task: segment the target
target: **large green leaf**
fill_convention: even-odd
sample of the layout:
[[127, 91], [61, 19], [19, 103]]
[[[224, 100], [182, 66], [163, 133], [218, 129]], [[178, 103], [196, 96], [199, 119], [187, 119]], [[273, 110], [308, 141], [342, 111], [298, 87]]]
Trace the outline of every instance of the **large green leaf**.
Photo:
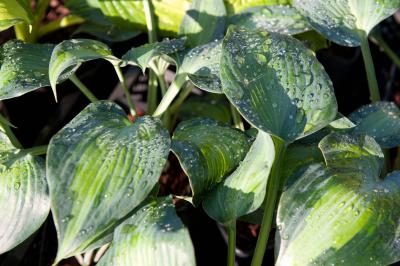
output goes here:
[[353, 129], [353, 133], [363, 133], [371, 136], [384, 148], [392, 148], [398, 146], [400, 143], [400, 110], [393, 102], [379, 102], [364, 106], [352, 113], [349, 117], [357, 126]]
[[225, 224], [231, 223], [239, 217], [253, 212], [259, 208], [264, 200], [266, 192], [266, 186], [268, 178], [275, 155], [274, 144], [269, 134], [259, 131], [257, 136], [246, 156], [235, 171], [216, 187], [212, 192], [208, 194], [203, 202], [203, 206], [207, 214], [218, 222]]
[[178, 52], [179, 51], [184, 50], [185, 46], [185, 39], [165, 39], [161, 42], [147, 44], [137, 47], [131, 48], [122, 58], [124, 64], [138, 65], [142, 69], [143, 73], [149, 65], [150, 62], [156, 58], [157, 58]]
[[[11, 40], [3, 44], [0, 50], [0, 100], [2, 100], [17, 97], [33, 90], [50, 85], [48, 74], [48, 69], [51, 53], [55, 45], [47, 44], [31, 44], [16, 40]], [[65, 74], [58, 80], [60, 81], [66, 78]]]
[[[329, 136], [324, 139], [325, 144], [322, 151], [327, 159], [328, 168], [320, 164], [310, 165], [296, 183], [283, 193], [278, 207], [277, 223], [279, 231], [276, 237], [276, 246], [280, 248], [276, 265], [388, 265], [400, 260], [399, 247], [400, 239], [398, 222], [400, 218], [400, 172], [394, 172], [390, 174], [383, 180], [370, 174], [374, 171], [365, 171], [371, 162], [382, 160], [376, 156], [378, 146], [371, 137], [358, 136], [349, 141], [350, 136], [342, 138]], [[348, 162], [342, 170], [339, 164], [348, 156], [354, 165], [350, 167]], [[361, 143], [357, 149], [356, 143]], [[356, 160], [358, 154], [360, 160]], [[367, 159], [369, 153], [371, 158]]]
[[2, 31], [16, 24], [26, 22], [24, 23], [31, 24], [32, 17], [31, 12], [30, 10], [25, 9], [24, 5], [21, 4], [19, 0], [4, 0], [0, 1], [0, 31]]
[[233, 15], [240, 12], [240, 11], [253, 7], [267, 5], [287, 5], [291, 4], [292, 0], [224, 0], [228, 15]]
[[171, 198], [166, 198], [159, 198], [151, 201], [138, 210], [128, 219], [116, 228], [112, 244], [110, 248], [99, 262], [98, 266], [107, 266], [111, 265], [118, 266], [129, 266], [133, 265], [150, 266], [196, 266], [193, 247], [188, 230], [186, 229], [177, 215]]
[[132, 125], [123, 110], [114, 103], [102, 101], [90, 105], [86, 108], [51, 139], [47, 159], [47, 176], [50, 190], [51, 202], [51, 207], [57, 231], [59, 245], [56, 261], [100, 246], [110, 240], [110, 235], [118, 222], [143, 201], [157, 182], [167, 157], [170, 146], [170, 141], [168, 133], [159, 120], [151, 117], [140, 117]]
[[254, 7], [246, 10], [230, 18], [231, 25], [232, 24], [248, 28], [253, 30], [257, 29], [291, 35], [302, 33], [310, 30], [310, 26], [306, 19], [294, 8], [290, 6], [279, 5], [271, 6], [264, 6]]
[[23, 150], [16, 149], [5, 136], [3, 132], [0, 132], [0, 208], [1, 212], [0, 227], [0, 254], [12, 249], [26, 239], [40, 227], [48, 215], [50, 208], [50, 201], [47, 187], [45, 169], [45, 164], [42, 158], [28, 154]]
[[308, 18], [311, 25], [324, 36], [333, 41], [339, 44], [347, 46], [359, 46], [362, 38], [369, 34], [373, 27], [383, 20], [396, 12], [400, 7], [400, 0], [315, 0], [311, 1], [307, 0], [293, 0], [293, 4], [304, 16]]
[[112, 63], [116, 63], [119, 59], [113, 56], [111, 51], [108, 46], [101, 42], [93, 40], [87, 39], [74, 39], [68, 40], [62, 42], [55, 47], [51, 55], [49, 66], [49, 78], [52, 89], [55, 97], [57, 98], [56, 89], [56, 83], [60, 75], [73, 71], [79, 68], [82, 63], [90, 60], [99, 59], [106, 59]]
[[221, 41], [217, 40], [206, 44], [199, 46], [180, 54], [175, 60], [178, 66], [178, 70], [177, 74], [187, 75], [191, 82], [198, 87], [203, 90], [214, 93], [222, 93], [221, 87], [220, 74], [220, 69], [219, 64], [221, 53]]
[[223, 0], [193, 0], [193, 1], [190, 7], [186, 12], [180, 25], [179, 34], [186, 36], [188, 38], [188, 42], [191, 47], [202, 45], [217, 39], [222, 39], [224, 35], [226, 27], [226, 11]]
[[301, 42], [289, 36], [276, 33], [270, 33], [263, 31], [255, 31], [231, 25], [223, 42], [221, 60], [221, 78], [223, 91], [229, 99], [248, 122], [257, 128], [270, 133], [288, 142], [292, 142], [324, 127], [335, 118], [337, 111], [337, 105], [333, 90], [332, 83], [322, 66], [315, 57], [312, 51], [308, 50]]
[[183, 122], [179, 124], [173, 135], [172, 150], [179, 160], [184, 171], [188, 175], [192, 191], [193, 199], [192, 201], [194, 205], [198, 205], [205, 195], [219, 183], [221, 182], [224, 177], [235, 169], [245, 156], [250, 146], [247, 137], [244, 133], [225, 124], [209, 119], [198, 118]]

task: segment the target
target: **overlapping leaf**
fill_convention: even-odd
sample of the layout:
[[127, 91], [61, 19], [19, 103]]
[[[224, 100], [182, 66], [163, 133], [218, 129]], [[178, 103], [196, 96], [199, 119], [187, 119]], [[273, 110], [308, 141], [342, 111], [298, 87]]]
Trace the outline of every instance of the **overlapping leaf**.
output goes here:
[[337, 105], [333, 90], [332, 83], [322, 66], [317, 60], [311, 51], [305, 48], [301, 42], [289, 36], [276, 33], [270, 33], [263, 31], [255, 31], [231, 25], [223, 42], [221, 60], [221, 78], [223, 91], [228, 98], [235, 106], [245, 119], [255, 127], [279, 137], [287, 142], [292, 142], [324, 127], [336, 117]]
[[323, 35], [329, 39], [339, 44], [347, 46], [359, 46], [362, 38], [369, 34], [373, 27], [386, 18], [396, 12], [400, 7], [400, 0], [315, 0], [311, 1], [307, 0], [294, 0], [293, 4], [296, 9], [309, 19], [310, 24]]
[[[307, 265], [311, 264], [322, 265], [336, 264], [347, 265], [388, 265], [399, 260], [400, 256], [398, 252], [400, 237], [398, 233], [398, 222], [400, 218], [400, 172], [392, 172], [383, 180], [378, 179], [379, 171], [375, 166], [382, 164], [382, 153], [377, 143], [370, 137], [361, 135], [357, 136], [342, 135], [334, 133], [322, 140], [321, 148], [327, 162], [328, 168], [320, 164], [313, 164], [306, 170], [296, 183], [283, 193], [278, 210], [277, 223], [279, 231], [276, 238], [276, 248], [280, 248], [276, 265]], [[345, 158], [350, 158], [347, 163]]]
[[146, 266], [187, 266], [196, 265], [195, 260], [193, 247], [188, 230], [183, 225], [176, 213], [170, 197], [153, 200], [143, 206], [124, 222], [116, 228], [111, 247], [97, 265], [102, 266], [114, 265], [123, 266], [139, 265]]
[[5, 136], [3, 132], [0, 132], [0, 207], [1, 211], [0, 228], [0, 254], [5, 252], [13, 248], [25, 240], [39, 228], [45, 220], [48, 215], [50, 208], [50, 201], [47, 187], [45, 169], [45, 164], [42, 158], [28, 154], [22, 150], [16, 149]]
[[32, 16], [29, 10], [25, 9], [24, 5], [20, 3], [20, 0], [4, 0], [0, 1], [0, 31], [4, 30], [16, 24], [20, 23], [24, 23], [31, 24]]
[[54, 94], [56, 98], [56, 83], [60, 75], [67, 73], [71, 71], [75, 71], [82, 63], [90, 60], [99, 59], [105, 59], [113, 63], [118, 62], [118, 59], [112, 55], [112, 53], [108, 46], [98, 41], [87, 39], [73, 39], [71, 40], [67, 40], [62, 42], [55, 47], [52, 53], [49, 66], [49, 78], [52, 89]]
[[239, 217], [253, 212], [259, 208], [264, 200], [268, 178], [275, 155], [274, 144], [269, 134], [259, 131], [257, 136], [246, 156], [236, 170], [215, 188], [212, 192], [208, 194], [203, 202], [203, 206], [207, 214], [218, 222], [225, 224], [231, 223]]
[[291, 35], [298, 34], [310, 30], [310, 26], [306, 19], [294, 8], [290, 6], [280, 5], [274, 5], [270, 6], [264, 6], [254, 7], [246, 10], [230, 18], [231, 25], [232, 24], [248, 28], [253, 30], [257, 29]]
[[398, 146], [400, 143], [400, 110], [393, 102], [379, 102], [364, 106], [352, 113], [349, 117], [356, 125], [353, 131], [355, 133], [363, 133], [371, 136], [384, 148], [392, 148]]
[[138, 118], [132, 125], [121, 108], [110, 102], [98, 102], [89, 105], [75, 118], [53, 137], [49, 145], [47, 164], [47, 176], [50, 190], [51, 202], [51, 208], [56, 226], [59, 244], [56, 261], [100, 246], [110, 240], [112, 231], [124, 217], [144, 200], [157, 182], [167, 157], [170, 145], [168, 133], [157, 119], [149, 117]]
[[[48, 77], [48, 69], [51, 53], [55, 45], [47, 44], [31, 44], [16, 40], [11, 40], [3, 44], [0, 50], [0, 99], [2, 100], [17, 97], [33, 90], [50, 85]], [[65, 74], [57, 81], [60, 81], [66, 78]]]
[[223, 0], [193, 0], [191, 6], [186, 12], [180, 25], [179, 34], [184, 35], [188, 38], [188, 42], [191, 47], [202, 45], [218, 39], [222, 39], [224, 35], [226, 27], [226, 9]]
[[182, 122], [174, 132], [172, 144], [172, 150], [179, 160], [183, 169], [188, 176], [192, 190], [193, 199], [192, 203], [197, 206], [207, 193], [223, 180], [224, 177], [235, 169], [245, 156], [249, 148], [249, 142], [247, 136], [241, 131], [234, 129], [227, 125], [214, 120], [198, 118]]

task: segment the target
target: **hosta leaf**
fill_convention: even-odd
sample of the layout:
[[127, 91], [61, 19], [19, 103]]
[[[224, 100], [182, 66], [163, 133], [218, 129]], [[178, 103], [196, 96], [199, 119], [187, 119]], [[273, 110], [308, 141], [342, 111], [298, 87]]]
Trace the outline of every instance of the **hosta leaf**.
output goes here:
[[379, 102], [364, 106], [352, 113], [349, 117], [356, 125], [353, 131], [355, 133], [363, 133], [371, 136], [384, 148], [392, 148], [398, 146], [400, 143], [400, 110], [393, 102]]
[[152, 43], [130, 49], [122, 58], [124, 64], [129, 64], [138, 65], [142, 70], [144, 72], [148, 66], [151, 61], [157, 57], [166, 56], [170, 54], [175, 53], [184, 49], [185, 39], [174, 39], [170, 40], [166, 39], [161, 42]]
[[[55, 45], [47, 44], [31, 44], [16, 40], [11, 40], [3, 44], [0, 50], [0, 100], [2, 100], [17, 97], [36, 89], [50, 85], [48, 74], [48, 69], [51, 53]], [[59, 81], [63, 80], [66, 76], [62, 76]]]
[[22, 150], [16, 149], [5, 136], [3, 132], [0, 132], [0, 207], [1, 211], [0, 228], [0, 254], [5, 252], [13, 248], [25, 240], [39, 228], [45, 220], [48, 215], [50, 208], [50, 201], [47, 187], [45, 169], [45, 164], [42, 158], [28, 154]]
[[223, 0], [193, 0], [191, 6], [186, 12], [180, 25], [179, 34], [187, 36], [189, 45], [193, 47], [208, 43], [217, 39], [222, 39], [224, 35], [226, 27], [226, 12]]
[[362, 38], [369, 34], [373, 27], [383, 20], [396, 12], [400, 7], [400, 0], [315, 0], [311, 1], [307, 0], [293, 0], [294, 7], [307, 18], [312, 26], [323, 35], [329, 39], [339, 44], [347, 46], [359, 46]]
[[139, 118], [132, 124], [120, 107], [110, 102], [101, 101], [91, 104], [86, 108], [51, 139], [47, 157], [47, 176], [50, 190], [52, 214], [56, 225], [59, 244], [56, 261], [100, 246], [106, 242], [118, 222], [143, 201], [157, 182], [165, 162], [170, 145], [168, 133], [157, 119], [146, 116]]
[[400, 205], [400, 172], [395, 172], [387, 176], [385, 180], [363, 176], [362, 172], [337, 172], [326, 168], [322, 165], [316, 164], [309, 167], [295, 184], [282, 194], [278, 209], [277, 222], [279, 232], [276, 236], [276, 248], [280, 247], [276, 266], [293, 265], [388, 265], [400, 260], [399, 249], [400, 237], [399, 233]]
[[110, 248], [98, 264], [100, 266], [107, 266], [111, 265], [118, 266], [129, 266], [133, 265], [150, 266], [196, 266], [193, 247], [188, 230], [186, 229], [177, 215], [171, 198], [166, 198], [159, 198], [151, 201], [138, 210], [128, 219], [115, 229], [113, 242]]
[[193, 199], [192, 201], [194, 205], [198, 205], [204, 196], [219, 183], [222, 181], [223, 177], [232, 172], [243, 159], [249, 148], [249, 142], [246, 135], [241, 131], [234, 129], [227, 125], [214, 120], [200, 118], [182, 122], [174, 132], [172, 144], [172, 150], [179, 160], [183, 169], [188, 176], [192, 190]]
[[320, 34], [314, 30], [310, 31], [304, 32], [296, 35], [295, 38], [301, 41], [305, 44], [306, 48], [307, 47], [315, 52], [329, 47], [329, 43], [327, 39]]
[[337, 105], [333, 90], [332, 83], [322, 66], [317, 60], [311, 51], [305, 48], [301, 42], [289, 36], [276, 33], [270, 33], [231, 26], [223, 42], [221, 61], [221, 78], [223, 92], [248, 122], [257, 128], [270, 133], [288, 142], [292, 142], [324, 127], [336, 117]]
[[73, 39], [64, 41], [57, 45], [52, 52], [49, 67], [49, 78], [52, 89], [55, 96], [57, 99], [56, 92], [56, 83], [60, 75], [74, 71], [84, 62], [91, 60], [98, 59], [105, 59], [111, 62], [116, 62], [119, 60], [113, 56], [111, 51], [107, 45], [98, 41], [87, 39]]
[[257, 29], [291, 35], [298, 34], [310, 30], [310, 26], [306, 19], [294, 8], [290, 6], [277, 5], [275, 6], [264, 6], [254, 7], [246, 10], [234, 16], [230, 20], [231, 24], [236, 25], [254, 30]]
[[229, 16], [237, 13], [243, 10], [253, 7], [267, 5], [288, 5], [290, 4], [292, 0], [224, 0], [225, 5]]
[[219, 64], [221, 52], [221, 41], [214, 41], [207, 44], [193, 48], [185, 53], [182, 62], [178, 62], [177, 64], [179, 68], [178, 70], [178, 74], [186, 74], [194, 85], [198, 87], [203, 90], [214, 93], [222, 93], [221, 86], [220, 75], [220, 71]]
[[2, 31], [14, 25], [19, 23], [24, 22], [31, 25], [31, 21], [32, 17], [30, 13], [30, 11], [26, 10], [22, 4], [17, 0], [4, 0], [0, 1], [0, 31]]
[[260, 207], [264, 199], [266, 192], [266, 186], [269, 174], [275, 155], [274, 144], [269, 134], [259, 131], [257, 136], [245, 158], [234, 172], [216, 187], [212, 192], [208, 194], [203, 202], [204, 209], [209, 216], [221, 223], [226, 224], [236, 220], [239, 217], [253, 212]]
[[212, 93], [199, 96], [193, 96], [184, 102], [179, 109], [179, 116], [183, 121], [198, 117], [205, 118], [210, 118], [227, 124], [231, 124], [231, 112], [225, 97], [220, 94], [213, 94]]

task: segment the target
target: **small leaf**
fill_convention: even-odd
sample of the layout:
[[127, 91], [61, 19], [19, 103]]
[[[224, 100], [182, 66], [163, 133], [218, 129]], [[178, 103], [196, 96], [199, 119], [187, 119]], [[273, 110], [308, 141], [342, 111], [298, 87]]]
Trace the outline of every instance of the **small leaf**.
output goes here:
[[[47, 44], [31, 44], [16, 40], [11, 40], [3, 44], [0, 50], [0, 100], [14, 98], [39, 88], [50, 85], [48, 74], [48, 69], [51, 53], [55, 45]], [[63, 76], [58, 80], [61, 81], [67, 77]]]
[[307, 18], [312, 26], [323, 35], [329, 39], [341, 45], [350, 46], [359, 46], [362, 38], [369, 34], [373, 27], [380, 23], [381, 21], [395, 13], [400, 7], [400, 0], [335, 0], [337, 1], [315, 0], [311, 1], [307, 0], [293, 0], [294, 7]]
[[172, 150], [178, 158], [183, 169], [188, 176], [192, 191], [194, 205], [198, 205], [205, 195], [219, 183], [221, 182], [224, 177], [235, 169], [245, 156], [249, 148], [249, 142], [246, 135], [242, 132], [227, 125], [210, 119], [203, 119], [200, 118], [182, 122], [174, 132], [172, 144]]
[[13, 147], [11, 143], [4, 135], [4, 133], [0, 132], [0, 207], [1, 211], [0, 228], [0, 254], [5, 252], [13, 248], [22, 242], [35, 232], [40, 227], [47, 217], [50, 209], [50, 201], [47, 187], [44, 161], [41, 157], [33, 156]]
[[353, 131], [355, 133], [363, 133], [371, 136], [384, 148], [393, 148], [400, 145], [400, 110], [393, 102], [378, 102], [364, 106], [352, 113], [349, 117], [356, 125]]
[[139, 209], [129, 218], [116, 228], [112, 245], [98, 264], [100, 266], [107, 266], [111, 265], [126, 266], [136, 265], [147, 266], [187, 266], [196, 265], [193, 245], [188, 231], [184, 226], [179, 218], [176, 214], [174, 206], [170, 197], [154, 199]]
[[383, 160], [384, 156], [380, 147], [372, 137], [365, 135], [360, 135], [356, 136], [342, 133], [331, 133], [331, 134], [322, 139], [319, 146], [323, 154], [328, 167], [333, 168], [337, 171], [358, 171], [369, 177], [378, 177], [383, 165]]
[[220, 67], [219, 65], [221, 53], [221, 41], [214, 41], [207, 44], [200, 46], [194, 48], [184, 53], [182, 62], [177, 62], [178, 70], [177, 74], [186, 74], [194, 85], [198, 87], [203, 90], [214, 93], [222, 93], [221, 87], [220, 74]]
[[337, 111], [337, 105], [333, 90], [332, 83], [322, 66], [317, 60], [311, 51], [305, 48], [301, 42], [289, 36], [276, 33], [270, 33], [231, 26], [223, 42], [221, 61], [221, 77], [223, 92], [247, 121], [255, 127], [278, 137], [287, 142], [291, 142], [310, 134], [326, 126], [335, 118]]
[[28, 24], [31, 24], [32, 17], [31, 13], [30, 9], [29, 11], [24, 8], [24, 5], [21, 4], [19, 0], [3, 0], [1, 1], [0, 2], [0, 31], [2, 31], [16, 24], [24, 22]]
[[170, 40], [165, 38], [162, 42], [159, 42], [148, 44], [143, 45], [139, 47], [135, 47], [129, 50], [122, 58], [124, 64], [128, 64], [137, 65], [141, 68], [143, 72], [145, 71], [151, 61], [158, 57], [165, 56], [175, 53], [184, 49], [185, 39], [174, 39]]
[[203, 202], [204, 209], [208, 215], [217, 221], [224, 224], [234, 221], [239, 217], [253, 212], [259, 208], [264, 200], [266, 192], [266, 186], [268, 178], [275, 155], [274, 145], [270, 135], [260, 130], [245, 158], [234, 172], [216, 187], [212, 192], [208, 194]]
[[251, 29], [252, 30], [256, 29], [263, 30], [270, 32], [274, 32], [291, 35], [302, 33], [310, 30], [310, 26], [306, 19], [294, 8], [290, 6], [280, 5], [274, 6], [261, 6], [250, 8], [230, 18], [231, 24], [232, 24]]
[[108, 46], [98, 41], [87, 39], [74, 39], [68, 40], [62, 42], [55, 47], [52, 53], [49, 66], [49, 77], [50, 83], [55, 97], [57, 100], [56, 87], [56, 83], [60, 75], [76, 71], [82, 63], [90, 60], [99, 59], [105, 59], [113, 63], [118, 62], [119, 59], [113, 56], [111, 51]]
[[194, 47], [208, 43], [217, 39], [222, 39], [224, 35], [226, 27], [226, 12], [223, 0], [193, 0], [191, 6], [186, 12], [180, 25], [179, 34], [187, 37], [190, 46]]
[[113, 230], [124, 217], [145, 199], [157, 182], [167, 157], [170, 146], [170, 141], [168, 133], [159, 120], [147, 116], [139, 118], [132, 125], [120, 107], [110, 102], [100, 101], [89, 105], [50, 140], [47, 161], [47, 175], [51, 198], [51, 207], [57, 231], [59, 245], [56, 262], [64, 258], [96, 248], [109, 241]]

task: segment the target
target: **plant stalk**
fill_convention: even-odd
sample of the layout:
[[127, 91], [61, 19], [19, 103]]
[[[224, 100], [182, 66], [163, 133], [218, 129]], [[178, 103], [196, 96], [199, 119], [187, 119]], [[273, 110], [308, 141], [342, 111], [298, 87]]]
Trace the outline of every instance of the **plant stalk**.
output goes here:
[[370, 98], [372, 102], [376, 102], [381, 100], [380, 96], [379, 89], [376, 77], [376, 75], [372, 58], [368, 41], [368, 38], [366, 34], [363, 35], [365, 36], [361, 36], [361, 48], [364, 61], [364, 64], [367, 76], [370, 93]]
[[134, 103], [132, 100], [129, 90], [129, 89], [126, 83], [125, 78], [123, 74], [121, 69], [118, 64], [113, 64], [114, 68], [122, 87], [125, 95], [127, 99], [127, 101], [130, 111], [131, 114], [134, 118], [136, 115], [136, 111]]
[[176, 96], [179, 92], [182, 86], [185, 84], [186, 80], [186, 75], [182, 74], [178, 74], [175, 78], [173, 82], [172, 82], [163, 98], [153, 114], [154, 117], [158, 117], [162, 115], [167, 109], [175, 98]]
[[276, 204], [280, 187], [280, 183], [282, 163], [286, 149], [287, 145], [284, 141], [276, 137], [273, 137], [274, 142], [275, 146], [275, 160], [269, 177], [267, 183], [266, 198], [264, 202], [264, 212], [256, 246], [252, 260], [251, 266], [261, 266], [268, 241], [269, 235], [273, 220], [275, 211]]
[[154, 112], [157, 106], [157, 98], [158, 94], [157, 89], [158, 86], [157, 77], [154, 72], [154, 71], [150, 69], [149, 74], [148, 86], [147, 97], [148, 113], [151, 114]]
[[29, 148], [22, 150], [26, 153], [28, 153], [32, 155], [43, 155], [47, 153], [48, 145], [41, 145], [43, 146], [38, 146], [30, 148]]
[[230, 102], [230, 108], [232, 116], [232, 117], [234, 124], [235, 127], [243, 131], [244, 131], [244, 126], [240, 115], [236, 108]]
[[385, 53], [393, 62], [400, 70], [400, 58], [390, 47], [386, 42], [380, 33], [376, 33], [372, 35], [372, 37], [375, 42]]
[[58, 30], [64, 28], [83, 23], [85, 20], [82, 18], [78, 16], [74, 15], [67, 15], [67, 16], [57, 19], [46, 24], [40, 27], [39, 28], [37, 32], [37, 37], [39, 38]]
[[163, 97], [166, 93], [167, 89], [167, 82], [166, 82], [164, 74], [160, 75], [157, 75], [159, 86], [160, 84], [161, 93]]
[[17, 39], [26, 42], [32, 42], [31, 38], [32, 38], [30, 33], [29, 32], [29, 27], [26, 23], [22, 22], [15, 25], [14, 26], [14, 30], [16, 38]]
[[98, 101], [98, 99], [92, 93], [79, 79], [75, 74], [74, 74], [69, 77], [70, 81], [74, 83], [83, 94], [93, 103]]
[[4, 117], [0, 114], [0, 126], [3, 130], [7, 137], [9, 138], [11, 142], [16, 148], [21, 149], [23, 148], [21, 144], [12, 131], [10, 126], [10, 122]]
[[235, 261], [236, 237], [236, 221], [233, 221], [226, 225], [226, 227], [228, 234], [228, 245], [227, 264], [229, 266], [235, 266]]

